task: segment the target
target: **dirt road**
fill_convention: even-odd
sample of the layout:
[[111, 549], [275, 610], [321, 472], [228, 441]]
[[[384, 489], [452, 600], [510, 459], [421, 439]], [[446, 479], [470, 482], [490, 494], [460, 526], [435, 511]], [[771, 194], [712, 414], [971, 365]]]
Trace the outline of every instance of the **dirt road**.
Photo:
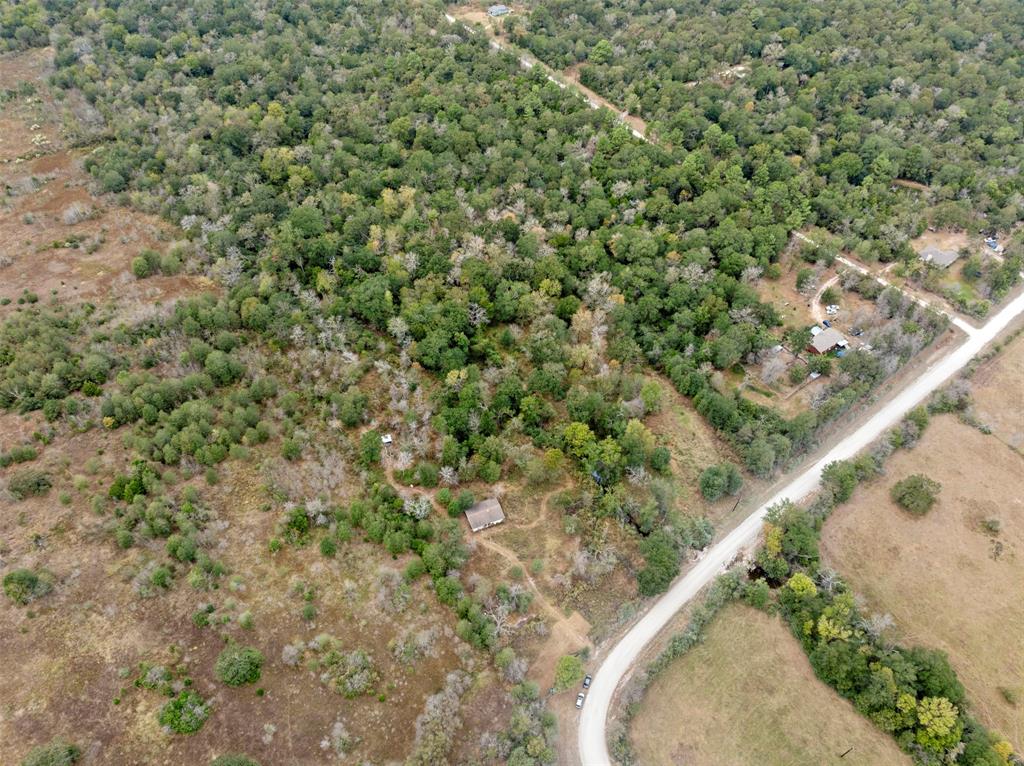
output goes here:
[[578, 723], [578, 745], [581, 762], [586, 766], [605, 766], [611, 763], [606, 740], [606, 723], [614, 692], [643, 650], [682, 607], [694, 597], [744, 551], [756, 545], [761, 531], [763, 518], [769, 507], [785, 499], [797, 500], [807, 496], [818, 486], [822, 469], [831, 462], [850, 458], [869, 445], [922, 400], [949, 380], [1017, 317], [1024, 312], [1024, 294], [1020, 294], [947, 356], [929, 367], [850, 435], [753, 513], [723, 539], [711, 547], [696, 566], [674, 584], [612, 648], [595, 674], [590, 691]]

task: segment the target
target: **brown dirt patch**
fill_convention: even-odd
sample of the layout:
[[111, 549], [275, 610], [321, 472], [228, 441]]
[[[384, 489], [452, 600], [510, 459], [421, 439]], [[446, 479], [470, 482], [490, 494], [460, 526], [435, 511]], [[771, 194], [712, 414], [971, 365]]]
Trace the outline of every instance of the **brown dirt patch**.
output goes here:
[[[973, 712], [985, 723], [1019, 745], [1024, 735], [1024, 709], [1010, 705], [999, 691], [1002, 686], [1024, 694], [1024, 644], [1013, 638], [1024, 634], [1024, 606], [1019, 585], [1024, 581], [1024, 499], [1019, 492], [1024, 476], [1024, 459], [996, 439], [944, 415], [931, 422], [921, 442], [913, 450], [896, 452], [887, 463], [886, 476], [859, 489], [852, 500], [837, 510], [826, 524], [822, 539], [823, 556], [867, 601], [870, 611], [892, 613], [896, 623], [895, 633], [901, 641], [945, 650], [967, 690]], [[889, 489], [898, 479], [921, 472], [943, 484], [937, 504], [924, 518], [913, 517], [897, 508], [889, 499]], [[997, 519], [1002, 529], [997, 535], [986, 534], [981, 525], [987, 519]]]
[[[780, 619], [738, 604], [726, 608], [713, 622], [704, 641], [670, 666], [648, 689], [630, 730], [639, 761], [647, 766], [795, 766], [909, 764], [911, 760], [898, 749], [894, 741], [878, 729], [816, 677], [800, 645]], [[845, 759], [838, 756], [853, 747]]]
[[947, 250], [958, 250], [969, 245], [970, 238], [966, 231], [938, 230], [936, 231], [926, 231], [920, 236], [910, 241], [911, 246], [918, 254], [928, 247], [933, 246]]

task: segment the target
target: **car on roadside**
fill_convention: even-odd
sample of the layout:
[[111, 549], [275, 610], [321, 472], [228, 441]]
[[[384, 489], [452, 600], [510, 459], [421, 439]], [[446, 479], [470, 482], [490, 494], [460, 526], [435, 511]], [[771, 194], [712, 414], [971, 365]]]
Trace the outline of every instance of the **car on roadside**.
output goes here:
[[592, 681], [592, 677], [589, 673], [584, 677], [582, 685], [583, 689], [589, 689]]
[[580, 692], [577, 696], [575, 705], [577, 709], [582, 709], [584, 702], [586, 696], [584, 692]]

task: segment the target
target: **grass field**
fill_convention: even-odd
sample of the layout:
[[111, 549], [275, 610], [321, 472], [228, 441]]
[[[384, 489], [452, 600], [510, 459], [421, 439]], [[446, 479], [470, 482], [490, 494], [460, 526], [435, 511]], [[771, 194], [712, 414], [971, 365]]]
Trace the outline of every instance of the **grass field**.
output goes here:
[[1019, 450], [1024, 446], [1024, 369], [1024, 333], [1015, 339], [998, 355], [981, 366], [972, 379], [974, 412], [979, 421], [987, 425], [998, 438], [1013, 448]]
[[779, 619], [737, 604], [724, 610], [710, 627], [706, 641], [676, 662], [647, 690], [642, 707], [634, 719], [631, 734], [639, 762], [645, 766], [866, 766], [909, 764], [911, 760], [899, 750], [893, 741], [815, 677], [801, 647]]
[[[974, 712], [983, 722], [1019, 746], [1024, 736], [1024, 706], [1010, 704], [1001, 688], [1018, 697], [1024, 693], [1024, 607], [1021, 585], [1024, 580], [1024, 502], [1020, 490], [1024, 476], [1024, 459], [998, 439], [963, 424], [950, 415], [935, 418], [914, 450], [896, 452], [887, 463], [885, 476], [859, 490], [850, 502], [838, 509], [826, 525], [822, 542], [824, 558], [866, 599], [868, 611], [893, 614], [896, 625], [895, 635], [902, 643], [925, 645], [946, 651], [967, 691]], [[923, 473], [943, 484], [937, 504], [925, 517], [914, 517], [898, 509], [889, 499], [889, 489], [894, 482], [914, 473]], [[984, 523], [999, 523], [998, 534], [985, 529]]]

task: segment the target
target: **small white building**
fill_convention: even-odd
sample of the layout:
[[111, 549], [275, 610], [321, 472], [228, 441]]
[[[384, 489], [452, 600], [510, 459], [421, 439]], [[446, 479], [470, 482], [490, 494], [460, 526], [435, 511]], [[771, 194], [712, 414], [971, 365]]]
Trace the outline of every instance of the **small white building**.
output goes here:
[[503, 4], [495, 4], [488, 7], [487, 12], [489, 17], [496, 18], [511, 14], [511, 8]]
[[501, 505], [497, 498], [488, 498], [475, 504], [465, 512], [466, 517], [472, 531], [477, 532], [503, 522], [505, 518]]
[[381, 436], [381, 442], [383, 446], [389, 446], [393, 444], [393, 437], [391, 433], [387, 433]]

